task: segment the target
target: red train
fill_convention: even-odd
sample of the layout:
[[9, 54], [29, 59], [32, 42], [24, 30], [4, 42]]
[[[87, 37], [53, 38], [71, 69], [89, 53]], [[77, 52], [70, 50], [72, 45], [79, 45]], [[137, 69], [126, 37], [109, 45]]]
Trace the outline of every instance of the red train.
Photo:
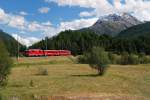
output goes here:
[[67, 50], [48, 50], [34, 49], [31, 49], [27, 50], [23, 53], [24, 55], [29, 57], [38, 56], [67, 56], [71, 55], [71, 51]]

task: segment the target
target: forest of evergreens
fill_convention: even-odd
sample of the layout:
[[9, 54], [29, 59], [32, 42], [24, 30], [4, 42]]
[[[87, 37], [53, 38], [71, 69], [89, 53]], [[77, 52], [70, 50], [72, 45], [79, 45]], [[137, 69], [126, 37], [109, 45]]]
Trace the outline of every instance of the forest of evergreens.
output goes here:
[[92, 32], [87, 32], [73, 31], [70, 30], [62, 32], [57, 36], [55, 36], [51, 38], [46, 38], [46, 39], [39, 42], [30, 47], [31, 48], [35, 48], [46, 49], [46, 42], [47, 44], [47, 49], [67, 49], [71, 51], [73, 55], [78, 55], [82, 54], [94, 46], [98, 46], [102, 47], [106, 49], [106, 51], [112, 52], [117, 54], [121, 54], [123, 52], [133, 53], [136, 54], [140, 53], [144, 53], [148, 55], [150, 54], [150, 38], [146, 36], [143, 35], [132, 38], [113, 37], [103, 34], [105, 35], [98, 35]]
[[24, 51], [26, 48], [27, 47], [21, 44], [17, 42], [19, 41], [16, 41], [13, 37], [6, 33], [1, 30], [0, 31], [0, 41], [4, 43], [5, 46], [7, 51], [8, 51], [10, 56], [16, 56], [18, 53], [18, 45], [20, 50], [20, 51]]

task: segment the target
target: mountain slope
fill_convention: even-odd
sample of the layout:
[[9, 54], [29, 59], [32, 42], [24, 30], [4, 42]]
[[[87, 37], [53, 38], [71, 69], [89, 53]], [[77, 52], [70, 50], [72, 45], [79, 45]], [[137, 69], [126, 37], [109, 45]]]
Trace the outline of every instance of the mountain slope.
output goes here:
[[[6, 33], [1, 30], [0, 31], [0, 39], [4, 44], [6, 48], [10, 54], [12, 56], [13, 56], [17, 55], [17, 51], [18, 41], [16, 41], [13, 37]], [[19, 47], [21, 48], [25, 47], [19, 43]]]
[[99, 18], [99, 20], [92, 26], [88, 28], [82, 29], [80, 30], [83, 31], [88, 31], [90, 30], [96, 33], [97, 34], [105, 34], [113, 36], [115, 36], [120, 32], [123, 30], [124, 30], [132, 26], [137, 25], [142, 23], [134, 17], [127, 13], [124, 13], [120, 15], [114, 14], [113, 14]]
[[150, 22], [147, 22], [145, 23], [131, 27], [119, 33], [118, 37], [128, 37], [126, 38], [131, 37], [129, 38], [134, 37], [143, 36], [150, 37]]

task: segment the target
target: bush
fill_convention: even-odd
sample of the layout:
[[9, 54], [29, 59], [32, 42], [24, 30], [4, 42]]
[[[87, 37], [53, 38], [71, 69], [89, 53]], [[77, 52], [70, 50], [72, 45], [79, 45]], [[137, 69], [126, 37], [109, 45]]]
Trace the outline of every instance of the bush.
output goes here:
[[139, 57], [138, 56], [133, 54], [128, 54], [127, 52], [123, 52], [125, 53], [122, 53], [120, 61], [120, 64], [125, 65], [130, 65], [128, 64], [132, 65], [135, 65], [141, 63], [139, 61]]
[[128, 65], [129, 64], [128, 57], [129, 59], [129, 55], [128, 52], [124, 52], [121, 54], [120, 63], [120, 64], [124, 65]]
[[43, 68], [39, 68], [38, 71], [38, 75], [48, 75], [48, 73], [47, 69]]
[[120, 61], [117, 60], [120, 59], [117, 57], [119, 56], [110, 52], [108, 54], [109, 59], [111, 64], [116, 64]]
[[33, 80], [30, 80], [29, 86], [30, 85], [32, 88], [34, 85]]
[[7, 77], [10, 72], [10, 71], [12, 64], [12, 59], [10, 58], [8, 53], [6, 49], [5, 48], [4, 43], [3, 45], [2, 41], [0, 41], [0, 86], [5, 86], [7, 83]]
[[131, 54], [130, 54], [128, 59], [128, 63], [134, 65], [141, 63], [139, 61], [139, 57], [137, 55]]
[[145, 56], [146, 57], [140, 58], [141, 60], [141, 64], [149, 64], [150, 62], [150, 58]]
[[139, 57], [140, 64], [146, 64], [150, 63], [150, 58], [149, 57], [144, 54], [146, 53], [141, 53], [140, 52]]
[[85, 59], [87, 63], [89, 63], [90, 66], [98, 71], [98, 75], [103, 75], [106, 69], [107, 68], [110, 61], [109, 60], [108, 53], [106, 52], [105, 51], [103, 48], [99, 47], [93, 47], [90, 51], [84, 54]]
[[78, 56], [78, 62], [83, 64], [87, 64], [88, 62], [87, 55], [88, 53], [87, 52], [82, 55]]

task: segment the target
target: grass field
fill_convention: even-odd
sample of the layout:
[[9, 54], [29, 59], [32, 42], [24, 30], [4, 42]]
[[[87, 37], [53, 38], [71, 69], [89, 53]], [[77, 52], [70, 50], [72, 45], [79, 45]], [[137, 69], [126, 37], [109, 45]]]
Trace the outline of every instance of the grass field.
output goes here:
[[[96, 74], [97, 72], [89, 67], [87, 64], [77, 64], [75, 58], [73, 57], [44, 57], [40, 58], [20, 58], [19, 62], [16, 62], [14, 68], [13, 66], [12, 71], [10, 75], [9, 74], [8, 85], [4, 88], [0, 88], [0, 94], [4, 97], [8, 99], [9, 97], [20, 96], [24, 98], [20, 100], [29, 100], [33, 97], [36, 98], [36, 96], [53, 96], [70, 95], [74, 95], [91, 96], [91, 95], [95, 97], [95, 100], [97, 100], [96, 97], [99, 96], [105, 97], [106, 96], [110, 96], [110, 98], [115, 98], [115, 96], [120, 96], [124, 98], [128, 98], [126, 100], [130, 99], [134, 100], [135, 98], [140, 100], [144, 99], [146, 100], [150, 99], [150, 65], [132, 65], [126, 66], [116, 65], [112, 65], [108, 68], [107, 73], [103, 76], [97, 76]], [[48, 75], [39, 75], [39, 71], [42, 69], [46, 69], [48, 71]], [[118, 99], [121, 100], [123, 99]]]

